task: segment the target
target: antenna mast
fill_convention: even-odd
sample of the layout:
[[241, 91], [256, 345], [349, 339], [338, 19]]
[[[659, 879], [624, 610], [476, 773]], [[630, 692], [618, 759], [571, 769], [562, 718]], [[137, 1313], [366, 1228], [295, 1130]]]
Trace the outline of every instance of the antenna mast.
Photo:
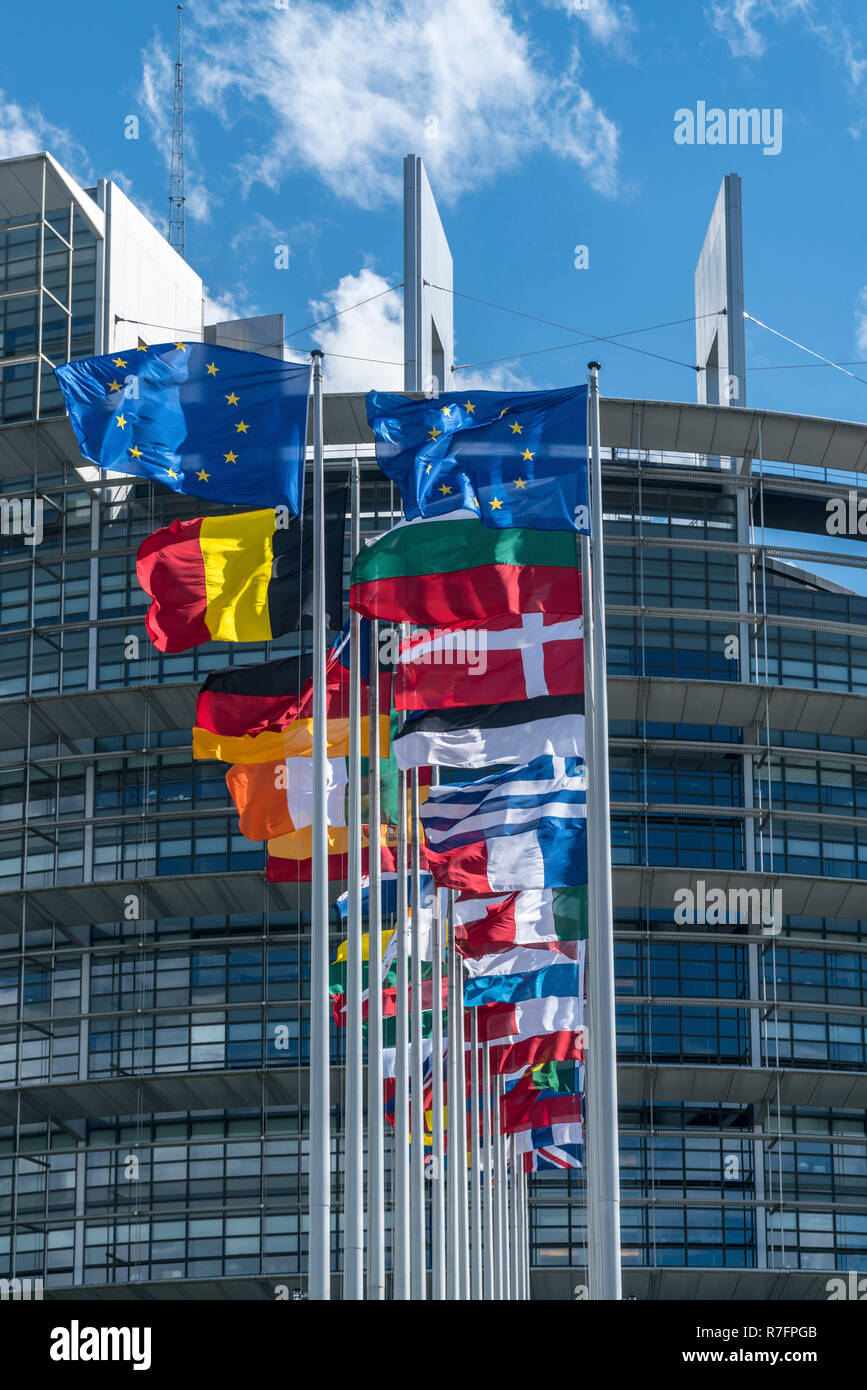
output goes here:
[[182, 57], [182, 5], [178, 4], [178, 39], [177, 60], [175, 66], [171, 162], [169, 210], [169, 243], [185, 259], [185, 199], [183, 74]]

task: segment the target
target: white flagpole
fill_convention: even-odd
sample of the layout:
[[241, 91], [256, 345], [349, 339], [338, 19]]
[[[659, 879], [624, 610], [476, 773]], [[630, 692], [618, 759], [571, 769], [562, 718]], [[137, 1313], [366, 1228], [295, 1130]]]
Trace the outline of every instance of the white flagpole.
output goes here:
[[448, 989], [448, 1008], [447, 1021], [448, 1035], [447, 1058], [447, 1196], [448, 1230], [447, 1297], [451, 1302], [461, 1298], [460, 1225], [458, 1193], [457, 1130], [457, 1055], [463, 1044], [463, 1039], [459, 1032], [455, 962], [455, 954], [453, 949], [454, 917], [451, 892], [446, 893], [449, 904], [449, 920], [446, 956]]
[[407, 897], [407, 804], [405, 771], [398, 770], [397, 827], [397, 906], [396, 919], [397, 941], [397, 973], [394, 1154], [393, 1257], [393, 1300], [404, 1301], [410, 1300], [409, 1144], [410, 1136], [409, 1097], [409, 1017], [407, 928], [408, 920]]
[[598, 362], [588, 363], [590, 374], [591, 548], [592, 682], [590, 691], [592, 754], [587, 766], [592, 795], [587, 824], [589, 864], [594, 866], [589, 893], [589, 957], [591, 1012], [587, 1067], [592, 1149], [588, 1165], [588, 1220], [594, 1257], [590, 1262], [590, 1299], [619, 1300], [622, 1296], [620, 1242], [620, 1211], [613, 929], [610, 816], [603, 531]]
[[[593, 634], [595, 625], [591, 583], [592, 565], [590, 536], [582, 533], [580, 542], [584, 637], [585, 741], [585, 766], [587, 770], [588, 890], [588, 905], [598, 899], [597, 881], [598, 864], [591, 848], [591, 827], [597, 823], [596, 781], [593, 775], [593, 732], [595, 713], [594, 647]], [[586, 1253], [588, 1288], [597, 1288], [599, 1284], [599, 1244], [598, 1215], [601, 1206], [598, 1195], [599, 1167], [595, 1153], [595, 1126], [585, 1116], [584, 1134], [586, 1174]], [[592, 1033], [594, 1020], [593, 981], [594, 967], [591, 959], [590, 968], [584, 1038], [588, 1049], [588, 1030]], [[595, 1079], [585, 1071], [585, 1088], [586, 1108], [592, 1108], [591, 1094]], [[592, 398], [588, 391], [587, 406], [587, 437], [590, 442], [593, 428], [591, 420]], [[588, 457], [588, 478], [591, 471]], [[588, 957], [592, 955], [588, 944]]]
[[[457, 1297], [462, 1300], [470, 1299], [469, 1230], [468, 1194], [466, 1084], [465, 1016], [463, 997], [463, 962], [455, 947], [453, 930], [450, 934], [450, 948], [454, 962], [455, 1004], [457, 1042], [455, 1060], [455, 1094], [453, 1103], [456, 1122], [455, 1130], [457, 1149], [452, 1155], [456, 1172], [456, 1191], [458, 1207], [457, 1224], [459, 1268]], [[449, 890], [450, 921], [454, 922], [454, 890]]]
[[482, 1156], [480, 1150], [479, 1064], [478, 1019], [476, 1008], [470, 1008], [470, 1018], [470, 1121], [472, 1145], [470, 1223], [471, 1229], [471, 1283], [470, 1296], [473, 1301], [481, 1301], [483, 1294], [482, 1203], [481, 1177], [482, 1173]]
[[526, 1301], [531, 1298], [529, 1249], [530, 1241], [528, 1195], [528, 1174], [525, 1172], [523, 1154], [520, 1161], [520, 1191], [519, 1195], [520, 1205], [521, 1250], [522, 1290], [522, 1299]]
[[329, 1010], [328, 998], [329, 932], [326, 765], [325, 634], [324, 464], [322, 406], [322, 351], [312, 351], [313, 414], [313, 775], [311, 895], [311, 932], [309, 1096], [310, 1127], [309, 1176], [308, 1298], [317, 1301], [329, 1301], [331, 1293], [331, 1167]]
[[[443, 1043], [442, 1007], [440, 1002], [442, 997], [442, 960], [446, 918], [445, 905], [446, 897], [445, 890], [434, 889], [432, 954], [433, 958], [432, 997], [434, 1002], [432, 1038], [432, 1117], [433, 1139], [430, 1189], [431, 1195], [432, 1299], [443, 1302], [446, 1296], [446, 1240], [444, 1130]], [[437, 781], [437, 768], [433, 778]]]
[[493, 1099], [491, 1081], [490, 1045], [487, 1041], [483, 1043], [482, 1058], [482, 1085], [484, 1157], [484, 1298], [489, 1301], [496, 1298], [496, 1245], [494, 1219], [493, 1154], [492, 1113]]
[[520, 1301], [525, 1300], [524, 1283], [525, 1274], [524, 1257], [523, 1207], [523, 1153], [516, 1153], [513, 1140], [512, 1163], [512, 1176], [515, 1206], [514, 1225], [515, 1232], [514, 1279], [513, 1298]]
[[518, 1187], [514, 1143], [510, 1141], [509, 1190], [509, 1204], [510, 1290], [509, 1296], [512, 1301], [520, 1299], [519, 1252], [517, 1193]]
[[411, 1014], [412, 1031], [410, 1092], [412, 1109], [411, 1125], [410, 1212], [411, 1235], [410, 1256], [412, 1299], [420, 1302], [427, 1298], [426, 1200], [424, 1170], [424, 1147], [425, 1113], [423, 1070], [423, 1028], [422, 973], [419, 908], [420, 888], [420, 862], [418, 832], [418, 769], [413, 767], [410, 775], [411, 859]]
[[379, 699], [378, 622], [370, 621], [369, 699], [369, 812], [368, 1007], [368, 1261], [367, 1281], [368, 1301], [385, 1300], [385, 1217], [382, 1052], [381, 925], [381, 885]]
[[[350, 615], [350, 670], [348, 899], [347, 912], [345, 1130], [343, 1297], [345, 1301], [362, 1301], [364, 1296], [364, 1208], [363, 1191], [364, 1181], [362, 985], [361, 824], [361, 685], [360, 615], [353, 611]], [[359, 472], [358, 459], [354, 457], [351, 468], [351, 554], [354, 559], [360, 547]]]
[[494, 1232], [495, 1254], [495, 1299], [501, 1302], [506, 1296], [505, 1263], [505, 1231], [503, 1198], [504, 1184], [504, 1172], [502, 1138], [500, 1126], [500, 1110], [501, 1078], [497, 1073], [493, 1078], [492, 1135], [494, 1166], [493, 1170], [494, 1182]]
[[[509, 1222], [509, 1137], [500, 1130], [499, 1139], [501, 1174], [501, 1190], [500, 1195], [503, 1280], [503, 1300], [511, 1300], [511, 1248]], [[504, 1082], [502, 1076], [499, 1076], [497, 1089], [498, 1099], [498, 1116], [500, 1116], [500, 1107], [504, 1093]]]

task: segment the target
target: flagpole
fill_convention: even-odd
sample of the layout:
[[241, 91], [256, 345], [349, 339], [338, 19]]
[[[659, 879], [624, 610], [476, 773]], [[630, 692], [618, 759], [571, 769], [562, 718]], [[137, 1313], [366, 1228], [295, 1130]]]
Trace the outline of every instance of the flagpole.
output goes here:
[[[463, 1039], [457, 1037], [455, 997], [454, 962], [452, 950], [452, 939], [454, 932], [454, 916], [452, 911], [448, 919], [448, 939], [446, 944], [447, 1002], [447, 1081], [446, 1092], [447, 1166], [447, 1299], [452, 1302], [458, 1298], [458, 1211], [456, 1191], [455, 1138], [455, 1125], [456, 1057], [458, 1048], [463, 1045]], [[447, 902], [450, 895], [446, 892]]]
[[500, 1089], [501, 1079], [498, 1072], [493, 1078], [492, 1135], [494, 1166], [494, 1205], [495, 1288], [494, 1296], [497, 1301], [502, 1301], [505, 1297], [504, 1229], [502, 1196], [504, 1183], [502, 1143], [500, 1125]]
[[381, 922], [380, 747], [379, 732], [379, 623], [371, 620], [368, 694], [369, 717], [368, 763], [369, 773], [368, 847], [369, 851], [368, 962], [368, 1253], [367, 1288], [369, 1302], [385, 1300], [385, 1218], [382, 1053]]
[[[501, 1212], [502, 1253], [503, 1271], [503, 1299], [507, 1301], [511, 1299], [511, 1249], [509, 1211], [510, 1206], [509, 1137], [500, 1130], [499, 1141], [501, 1156], [501, 1192], [500, 1196]], [[498, 1113], [501, 1117], [502, 1098], [504, 1094], [504, 1082], [501, 1075], [498, 1079]]]
[[485, 1040], [482, 1051], [482, 1091], [484, 1147], [484, 1299], [492, 1302], [496, 1296], [496, 1248], [494, 1226], [492, 1106], [490, 1044]]
[[398, 769], [397, 824], [397, 909], [396, 918], [397, 940], [397, 968], [394, 1153], [393, 1254], [393, 1300], [406, 1301], [410, 1298], [409, 1150], [410, 1136], [409, 1099], [409, 1021], [407, 923], [407, 804], [405, 771]]
[[413, 767], [410, 774], [411, 860], [411, 1012], [412, 1041], [410, 1062], [411, 1127], [410, 1206], [411, 1242], [410, 1251], [411, 1285], [412, 1298], [417, 1301], [425, 1300], [427, 1296], [426, 1223], [426, 1204], [424, 1170], [425, 1107], [423, 1069], [423, 1003], [419, 907], [420, 889], [420, 858], [418, 832], [418, 769]]
[[[580, 538], [582, 589], [585, 713], [585, 766], [587, 770], [587, 808], [588, 907], [598, 899], [597, 879], [598, 864], [591, 846], [592, 827], [597, 823], [596, 781], [593, 775], [593, 733], [595, 714], [594, 646], [594, 615], [591, 578], [593, 566], [590, 535], [581, 533]], [[596, 1288], [599, 1284], [599, 1247], [598, 1214], [601, 1205], [598, 1194], [600, 1166], [596, 1160], [595, 1129], [585, 1113], [584, 1134], [586, 1177], [586, 1253], [588, 1288]], [[594, 1025], [594, 969], [591, 961], [584, 1035], [585, 1045]], [[585, 1096], [587, 1112], [592, 1108], [591, 1094], [595, 1080], [585, 1068]], [[591, 439], [593, 428], [591, 420], [592, 396], [588, 391], [587, 404], [587, 438]]]
[[516, 1156], [514, 1150], [514, 1142], [510, 1142], [509, 1188], [510, 1269], [511, 1273], [510, 1290], [509, 1298], [513, 1301], [520, 1299], [518, 1227], [517, 1189]]
[[529, 1261], [528, 1193], [528, 1177], [524, 1164], [524, 1158], [523, 1153], [520, 1158], [519, 1173], [520, 1180], [519, 1195], [521, 1289], [521, 1298], [525, 1301], [530, 1300]]
[[514, 1298], [520, 1301], [525, 1300], [525, 1276], [524, 1253], [525, 1238], [523, 1227], [523, 1167], [524, 1157], [523, 1153], [515, 1153], [513, 1141], [513, 1178], [515, 1197], [515, 1230], [516, 1234], [515, 1255], [515, 1281]]
[[324, 465], [322, 403], [322, 350], [312, 350], [313, 420], [313, 691], [313, 766], [311, 900], [311, 929], [309, 1095], [310, 1130], [309, 1175], [308, 1298], [317, 1301], [329, 1301], [331, 1292], [331, 1172], [329, 1019], [328, 1012], [329, 964], [326, 767], [325, 635]]
[[[364, 1296], [363, 1262], [364, 1258], [363, 1174], [364, 1170], [363, 1097], [362, 972], [361, 851], [361, 688], [360, 615], [352, 610], [350, 620], [349, 802], [346, 1006], [344, 1229], [344, 1250], [343, 1297], [345, 1301], [362, 1301]], [[351, 553], [354, 558], [360, 547], [360, 483], [358, 458], [354, 458], [351, 467]]]
[[[433, 1021], [432, 1036], [432, 1128], [433, 1132], [431, 1182], [432, 1300], [443, 1301], [446, 1296], [446, 1235], [444, 1137], [443, 1036], [442, 1009], [442, 968], [446, 891], [436, 888], [434, 892], [432, 947], [433, 966], [432, 979]], [[438, 785], [438, 767], [432, 769], [432, 784]]]
[[524, 1170], [523, 1177], [523, 1219], [525, 1235], [524, 1263], [525, 1273], [525, 1296], [528, 1301], [532, 1301], [531, 1225], [530, 1216], [530, 1202], [529, 1197], [530, 1175]]
[[[456, 1031], [458, 1041], [455, 1057], [455, 1095], [453, 1104], [456, 1121], [457, 1153], [453, 1152], [456, 1174], [458, 1256], [459, 1260], [457, 1297], [466, 1302], [470, 1297], [469, 1233], [467, 1149], [466, 1074], [465, 1021], [462, 960], [455, 947], [455, 935], [453, 930], [450, 934], [450, 949], [454, 964]], [[454, 921], [454, 891], [449, 889], [449, 920]]]
[[[591, 757], [588, 770], [593, 789], [592, 814], [588, 816], [588, 863], [595, 866], [590, 896], [588, 953], [590, 960], [591, 1034], [588, 1047], [587, 1075], [592, 1078], [588, 1093], [593, 1150], [588, 1167], [588, 1216], [596, 1258], [590, 1263], [590, 1299], [619, 1300], [622, 1296], [620, 1244], [620, 1211], [614, 966], [610, 818], [604, 567], [603, 505], [600, 443], [599, 362], [588, 363], [590, 374], [590, 435], [592, 512], [591, 535], [592, 686]], [[591, 1201], [590, 1175], [595, 1170]]]
[[471, 1008], [469, 1012], [470, 1018], [470, 1120], [472, 1144], [470, 1224], [471, 1228], [471, 1279], [470, 1296], [473, 1301], [481, 1301], [483, 1294], [483, 1254], [482, 1247], [481, 1174], [479, 1084], [478, 1068], [479, 1064], [478, 1017], [476, 1008]]

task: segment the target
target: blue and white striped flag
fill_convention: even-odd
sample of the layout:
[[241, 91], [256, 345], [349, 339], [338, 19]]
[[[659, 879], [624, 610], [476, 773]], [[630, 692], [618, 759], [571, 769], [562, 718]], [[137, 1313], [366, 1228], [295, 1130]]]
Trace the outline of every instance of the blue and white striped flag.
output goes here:
[[438, 885], [480, 894], [551, 887], [569, 887], [587, 883], [586, 818], [586, 765], [581, 759], [541, 756], [519, 768], [511, 767], [472, 782], [433, 787], [420, 813], [429, 845], [429, 866]]

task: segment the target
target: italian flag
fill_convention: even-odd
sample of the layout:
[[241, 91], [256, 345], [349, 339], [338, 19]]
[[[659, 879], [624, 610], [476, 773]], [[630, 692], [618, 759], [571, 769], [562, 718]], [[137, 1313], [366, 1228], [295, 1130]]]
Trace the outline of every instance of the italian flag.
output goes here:
[[587, 935], [587, 886], [564, 889], [528, 889], [503, 896], [482, 897], [463, 895], [455, 902], [455, 941], [458, 952], [466, 958], [479, 959], [520, 948], [562, 950], [563, 943], [584, 940]]
[[484, 526], [472, 512], [463, 509], [442, 518], [404, 520], [359, 553], [352, 568], [350, 606], [368, 618], [410, 622], [422, 625], [474, 622], [500, 615], [542, 612], [573, 615], [581, 612], [580, 580], [574, 531], [537, 531], [523, 528], [498, 529]]

